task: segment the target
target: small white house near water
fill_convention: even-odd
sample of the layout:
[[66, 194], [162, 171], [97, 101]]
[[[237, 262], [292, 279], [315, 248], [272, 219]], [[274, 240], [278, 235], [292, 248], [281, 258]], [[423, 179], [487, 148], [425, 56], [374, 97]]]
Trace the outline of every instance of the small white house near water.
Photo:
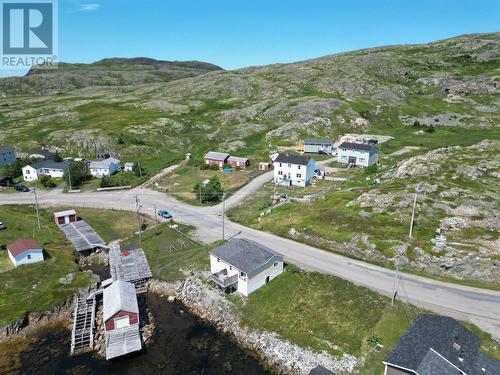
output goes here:
[[7, 244], [7, 248], [8, 254], [10, 259], [16, 267], [21, 265], [39, 262], [44, 260], [43, 252], [43, 248], [35, 241], [31, 239], [19, 239], [8, 245]]
[[54, 178], [63, 178], [66, 171], [69, 165], [69, 162], [58, 162], [51, 160], [45, 160], [33, 164], [27, 165], [22, 168], [23, 176], [24, 181], [30, 182], [38, 180], [41, 177], [45, 175]]
[[338, 146], [337, 151], [337, 161], [340, 163], [356, 166], [368, 167], [378, 162], [378, 148], [371, 144], [361, 143], [352, 143], [344, 142]]
[[89, 168], [91, 175], [97, 178], [100, 178], [110, 176], [117, 172], [121, 170], [120, 160], [110, 157], [102, 160], [96, 160], [91, 162]]
[[278, 185], [292, 185], [305, 187], [311, 183], [313, 178], [315, 165], [315, 160], [305, 156], [284, 154], [280, 153], [274, 161], [274, 183]]
[[211, 279], [220, 287], [228, 291], [235, 290], [246, 296], [267, 283], [283, 272], [283, 255], [255, 242], [247, 239], [233, 239], [223, 245], [216, 248], [210, 252]]

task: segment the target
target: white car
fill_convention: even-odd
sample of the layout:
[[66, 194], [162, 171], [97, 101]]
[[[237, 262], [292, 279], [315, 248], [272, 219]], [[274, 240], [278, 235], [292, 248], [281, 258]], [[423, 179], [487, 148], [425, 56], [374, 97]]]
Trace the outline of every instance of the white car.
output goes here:
[[1, 222], [0, 223], [0, 230], [6, 229], [7, 228], [6, 225]]

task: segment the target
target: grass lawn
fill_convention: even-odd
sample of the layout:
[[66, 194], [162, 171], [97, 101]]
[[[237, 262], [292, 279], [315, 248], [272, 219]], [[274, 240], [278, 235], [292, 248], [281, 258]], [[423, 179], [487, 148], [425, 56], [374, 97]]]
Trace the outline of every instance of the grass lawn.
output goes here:
[[[366, 352], [366, 362], [358, 368], [359, 374], [369, 375], [378, 375], [383, 373], [383, 359], [419, 313], [424, 311], [414, 306], [398, 302], [391, 307], [390, 299], [366, 288], [358, 286], [336, 277], [313, 272], [306, 272], [289, 265], [283, 274], [250, 295], [246, 300], [242, 297], [235, 295], [227, 296], [241, 316], [243, 324], [249, 327], [275, 332], [285, 339], [302, 347], [307, 347], [315, 351], [325, 351], [335, 356], [347, 353], [359, 356]], [[482, 338], [482, 350], [492, 356], [500, 357], [500, 345], [492, 340], [490, 336], [473, 326], [467, 325]], [[377, 352], [371, 348], [369, 342], [371, 337], [378, 337], [379, 343], [383, 345], [383, 351]]]
[[158, 182], [160, 189], [166, 191], [177, 198], [192, 204], [200, 204], [197, 199], [193, 190], [196, 184], [210, 179], [214, 177], [218, 177], [225, 192], [229, 195], [247, 183], [259, 173], [257, 170], [250, 168], [251, 169], [229, 172], [224, 172], [217, 170], [202, 170], [198, 167], [186, 166], [182, 166], [172, 174], [167, 176]]
[[[4, 267], [8, 267], [4, 261], [7, 256], [6, 250], [1, 250], [0, 263], [3, 271], [0, 275], [0, 326], [13, 322], [27, 312], [45, 311], [65, 298], [73, 295], [78, 288], [85, 287], [89, 281], [89, 274], [79, 271], [76, 261], [74, 248], [66, 239], [63, 233], [54, 223], [52, 213], [60, 209], [40, 210], [42, 231], [37, 229], [35, 210], [30, 206], [0, 206], [0, 220], [4, 222], [8, 228], [0, 233], [0, 244], [4, 246], [20, 238], [33, 238], [42, 245], [47, 254], [45, 261], [20, 267], [7, 271]], [[126, 212], [89, 209], [80, 209], [76, 212], [97, 230], [96, 231], [107, 241], [118, 238], [126, 238], [136, 226], [136, 219], [134, 214]], [[70, 285], [60, 284], [58, 280], [71, 272], [77, 272], [77, 276]]]
[[[160, 224], [158, 229], [153, 228], [143, 233], [143, 241], [141, 246], [144, 250], [153, 273], [153, 277], [157, 279], [169, 282], [173, 282], [182, 279], [184, 275], [183, 271], [190, 270], [205, 270], [209, 269], [209, 260], [208, 253], [212, 246], [205, 247], [198, 244], [169, 227], [167, 223]], [[137, 235], [124, 241], [124, 244], [132, 244], [139, 245], [139, 240]], [[179, 226], [178, 229], [186, 234], [191, 228]]]

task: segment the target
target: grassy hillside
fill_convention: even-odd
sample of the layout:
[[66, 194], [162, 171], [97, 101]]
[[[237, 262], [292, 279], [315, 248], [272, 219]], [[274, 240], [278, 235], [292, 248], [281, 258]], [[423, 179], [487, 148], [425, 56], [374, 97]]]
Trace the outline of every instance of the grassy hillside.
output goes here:
[[108, 58], [89, 64], [78, 64], [60, 63], [57, 69], [44, 69], [34, 68], [29, 71], [25, 77], [0, 79], [0, 96], [25, 95], [51, 95], [91, 86], [121, 86], [160, 82], [166, 82], [202, 74], [212, 71], [221, 70], [221, 68], [212, 64], [195, 61], [162, 61], [149, 58]]
[[[489, 136], [500, 120], [499, 101], [500, 33], [463, 36], [424, 45], [382, 47], [345, 53], [291, 64], [280, 64], [229, 71], [213, 70], [212, 66], [201, 65], [201, 70], [209, 73], [167, 82], [163, 77], [162, 69], [171, 70], [173, 66], [153, 63], [108, 60], [82, 67], [78, 66], [64, 67], [56, 72], [31, 74], [27, 77], [0, 80], [0, 87], [10, 87], [0, 101], [0, 144], [15, 144], [23, 151], [45, 146], [61, 149], [62, 153], [93, 156], [96, 150], [111, 150], [123, 158], [140, 160], [149, 170], [156, 170], [190, 152], [197, 158], [209, 149], [220, 149], [256, 158], [265, 157], [269, 147], [290, 146], [306, 136], [335, 136], [348, 132], [367, 132], [393, 135], [400, 144], [410, 142], [422, 144], [428, 149], [457, 144], [469, 145]], [[175, 71], [200, 71], [200, 65], [175, 67]], [[432, 126], [436, 130], [433, 135], [424, 131]], [[414, 137], [415, 130], [422, 130], [422, 137]], [[51, 84], [61, 88], [52, 91]]]

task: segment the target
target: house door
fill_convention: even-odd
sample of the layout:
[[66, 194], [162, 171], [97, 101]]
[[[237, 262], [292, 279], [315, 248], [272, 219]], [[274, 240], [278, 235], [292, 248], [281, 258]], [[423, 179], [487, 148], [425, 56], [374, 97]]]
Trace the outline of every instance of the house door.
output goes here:
[[349, 155], [348, 162], [350, 164], [354, 164], [355, 166], [356, 162], [356, 157], [350, 156]]
[[267, 276], [265, 281], [267, 285], [268, 282], [269, 284], [270, 278], [270, 276]]
[[123, 316], [125, 317], [116, 318], [115, 321], [115, 329], [118, 329], [127, 327], [130, 325], [129, 320], [129, 316]]

